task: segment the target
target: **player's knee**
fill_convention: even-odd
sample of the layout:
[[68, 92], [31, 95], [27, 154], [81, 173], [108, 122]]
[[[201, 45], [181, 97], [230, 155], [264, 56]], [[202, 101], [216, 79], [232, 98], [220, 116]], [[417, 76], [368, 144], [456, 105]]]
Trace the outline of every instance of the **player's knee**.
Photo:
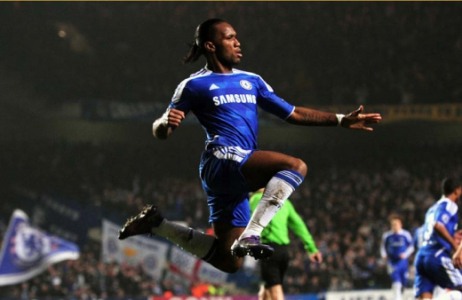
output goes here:
[[306, 176], [308, 171], [308, 167], [306, 163], [302, 160], [298, 158], [294, 158], [292, 162], [292, 170], [293, 170], [299, 173], [303, 176]]

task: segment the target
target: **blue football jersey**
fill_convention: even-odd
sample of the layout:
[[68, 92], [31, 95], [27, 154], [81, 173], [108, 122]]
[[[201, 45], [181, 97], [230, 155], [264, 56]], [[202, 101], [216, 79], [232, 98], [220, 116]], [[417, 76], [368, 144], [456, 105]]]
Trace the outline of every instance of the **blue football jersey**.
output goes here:
[[[411, 234], [406, 230], [403, 229], [398, 232], [388, 231], [384, 233], [382, 237], [381, 252], [382, 257], [386, 256], [391, 263], [397, 262], [402, 259], [406, 259], [412, 254], [414, 250], [413, 241]], [[402, 254], [404, 257], [400, 257]]]
[[450, 251], [452, 250], [452, 246], [437, 233], [434, 229], [435, 224], [438, 222], [444, 225], [452, 237], [453, 236], [458, 227], [458, 214], [457, 216], [458, 207], [456, 203], [447, 198], [443, 197], [428, 209], [425, 218], [423, 237], [423, 242], [420, 251], [424, 253], [431, 253], [443, 249]]
[[175, 92], [169, 107], [180, 110], [186, 113], [193, 111], [206, 133], [206, 146], [210, 148], [218, 146], [238, 146], [244, 149], [257, 149], [258, 124], [258, 111], [257, 106], [283, 119], [289, 118], [295, 107], [276, 95], [271, 87], [257, 74], [234, 69], [232, 73], [216, 73], [204, 68], [180, 83]]

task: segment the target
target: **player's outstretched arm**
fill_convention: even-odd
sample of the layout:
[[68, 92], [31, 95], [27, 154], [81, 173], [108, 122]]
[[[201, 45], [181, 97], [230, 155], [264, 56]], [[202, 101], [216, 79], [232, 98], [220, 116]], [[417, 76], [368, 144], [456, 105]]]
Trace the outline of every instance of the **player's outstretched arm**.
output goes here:
[[152, 130], [155, 138], [162, 139], [167, 139], [173, 132], [181, 123], [185, 119], [185, 114], [182, 110], [172, 109], [168, 108], [162, 116], [153, 122]]
[[378, 123], [383, 119], [379, 113], [373, 113], [363, 114], [362, 112], [364, 109], [362, 105], [357, 109], [346, 115], [327, 112], [317, 110], [305, 107], [297, 106], [294, 111], [286, 121], [292, 124], [311, 126], [341, 126], [345, 128], [365, 130], [372, 132], [373, 128], [367, 125]]

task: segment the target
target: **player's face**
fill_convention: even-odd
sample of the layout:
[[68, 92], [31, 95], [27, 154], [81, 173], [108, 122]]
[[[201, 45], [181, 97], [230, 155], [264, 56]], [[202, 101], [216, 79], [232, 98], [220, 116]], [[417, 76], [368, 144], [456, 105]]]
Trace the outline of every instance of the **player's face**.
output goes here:
[[462, 194], [462, 187], [458, 187], [457, 189], [456, 187], [455, 194], [456, 192], [456, 197], [457, 201], [459, 200]]
[[227, 67], [231, 67], [238, 64], [241, 60], [242, 56], [242, 52], [240, 46], [241, 45], [237, 38], [237, 33], [229, 23], [223, 22], [215, 25], [215, 32], [214, 36], [213, 43], [215, 47], [215, 54], [217, 58], [220, 63]]
[[402, 229], [402, 224], [400, 220], [398, 219], [393, 219], [390, 221], [391, 229], [393, 232], [397, 232]]

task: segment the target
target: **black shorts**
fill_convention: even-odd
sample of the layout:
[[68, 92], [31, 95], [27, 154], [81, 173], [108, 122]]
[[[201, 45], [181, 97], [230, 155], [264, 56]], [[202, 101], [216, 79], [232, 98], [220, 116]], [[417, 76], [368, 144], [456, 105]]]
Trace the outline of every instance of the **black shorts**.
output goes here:
[[289, 261], [289, 245], [280, 245], [272, 243], [267, 243], [274, 248], [274, 254], [267, 259], [260, 260], [261, 273], [261, 277], [263, 281], [265, 288], [268, 288], [280, 284], [282, 285], [285, 273], [288, 267]]

